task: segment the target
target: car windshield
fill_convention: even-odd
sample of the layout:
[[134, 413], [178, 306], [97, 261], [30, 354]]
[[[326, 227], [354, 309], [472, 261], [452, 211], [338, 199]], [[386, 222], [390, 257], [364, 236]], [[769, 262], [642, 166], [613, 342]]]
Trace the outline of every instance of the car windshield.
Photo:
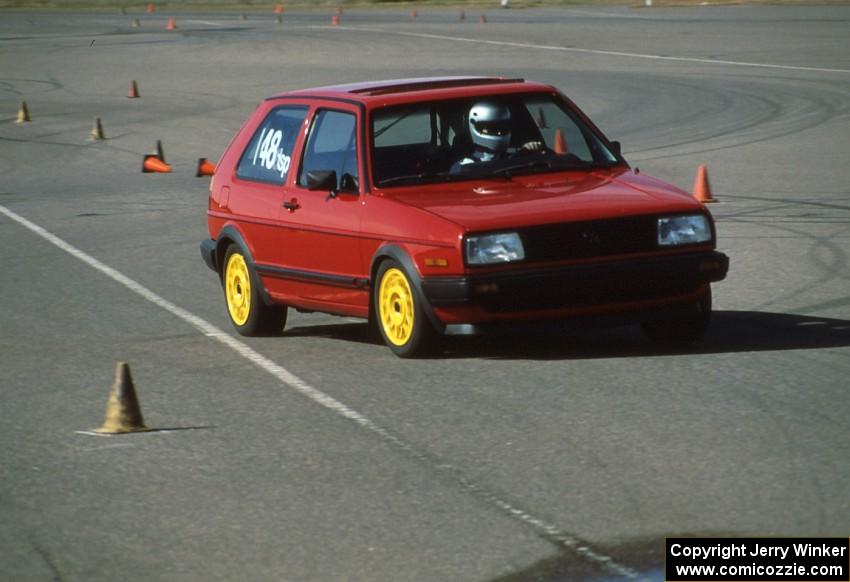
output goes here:
[[607, 167], [618, 164], [621, 160], [563, 99], [551, 92], [519, 95], [506, 95], [426, 102], [377, 109], [372, 116], [371, 131], [374, 184], [379, 187], [402, 186], [484, 178], [509, 179], [514, 175]]

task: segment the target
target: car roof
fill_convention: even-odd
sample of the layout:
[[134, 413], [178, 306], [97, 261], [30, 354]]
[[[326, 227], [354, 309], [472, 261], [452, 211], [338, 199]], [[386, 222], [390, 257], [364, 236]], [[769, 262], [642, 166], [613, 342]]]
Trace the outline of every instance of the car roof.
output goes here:
[[368, 107], [441, 99], [522, 92], [554, 91], [554, 87], [518, 78], [458, 76], [446, 76], [384, 80], [327, 86], [280, 93], [268, 99], [273, 99], [297, 97], [331, 99], [362, 103]]

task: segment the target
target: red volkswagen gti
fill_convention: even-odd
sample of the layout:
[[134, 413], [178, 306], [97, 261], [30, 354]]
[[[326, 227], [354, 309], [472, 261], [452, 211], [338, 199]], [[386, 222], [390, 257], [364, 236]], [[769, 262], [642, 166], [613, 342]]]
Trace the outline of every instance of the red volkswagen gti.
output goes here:
[[272, 96], [259, 105], [223, 153], [211, 182], [208, 210], [209, 238], [201, 243], [202, 258], [221, 278], [229, 318], [241, 335], [267, 335], [282, 332], [288, 308], [366, 318], [372, 321], [391, 350], [401, 358], [422, 354], [437, 346], [442, 335], [480, 333], [494, 326], [561, 319], [640, 323], [649, 339], [667, 344], [685, 344], [699, 339], [708, 328], [711, 312], [711, 284], [726, 278], [729, 258], [715, 249], [715, 224], [707, 208], [684, 191], [632, 169], [620, 153], [619, 142], [609, 141], [578, 107], [552, 86], [517, 79], [454, 77], [381, 81], [295, 91]]

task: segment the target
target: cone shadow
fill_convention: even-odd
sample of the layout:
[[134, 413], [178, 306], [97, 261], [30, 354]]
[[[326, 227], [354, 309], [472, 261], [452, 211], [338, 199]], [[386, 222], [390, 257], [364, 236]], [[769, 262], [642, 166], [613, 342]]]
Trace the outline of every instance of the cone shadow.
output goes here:
[[114, 433], [98, 432], [97, 430], [79, 431], [75, 431], [75, 434], [89, 436], [108, 437], [125, 436], [137, 434], [146, 434], [161, 433], [178, 432], [200, 430], [207, 430], [217, 428], [214, 426], [197, 426], [193, 427], [177, 427], [155, 428], [149, 428], [142, 430], [127, 432], [118, 432]]

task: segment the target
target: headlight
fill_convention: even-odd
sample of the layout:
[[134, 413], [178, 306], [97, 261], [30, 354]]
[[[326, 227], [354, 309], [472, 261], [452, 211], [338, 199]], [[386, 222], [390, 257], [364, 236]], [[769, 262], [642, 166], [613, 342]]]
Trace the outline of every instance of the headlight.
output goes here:
[[657, 226], [657, 238], [659, 246], [670, 246], [700, 243], [711, 241], [712, 237], [711, 227], [707, 218], [701, 214], [696, 215], [688, 215], [659, 218]]
[[494, 234], [471, 236], [466, 239], [466, 251], [467, 265], [482, 265], [518, 261], [525, 258], [523, 246], [518, 233], [500, 233]]

